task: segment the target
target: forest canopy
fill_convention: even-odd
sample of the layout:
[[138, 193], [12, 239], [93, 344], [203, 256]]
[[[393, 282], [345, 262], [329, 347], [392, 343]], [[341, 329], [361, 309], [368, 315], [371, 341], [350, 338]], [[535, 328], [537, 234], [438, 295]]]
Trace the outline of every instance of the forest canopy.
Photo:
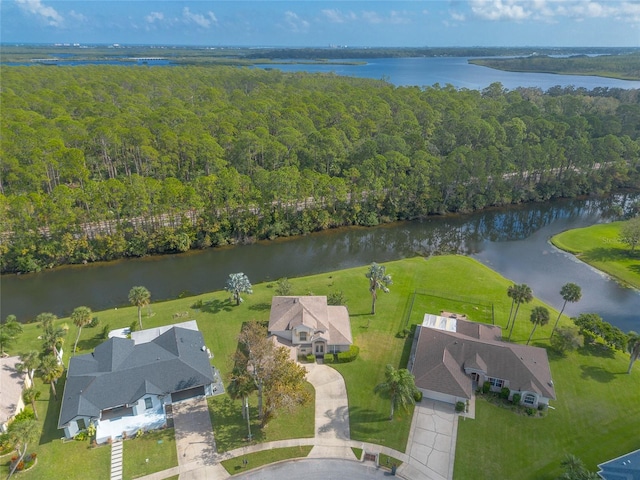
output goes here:
[[640, 110], [638, 90], [554, 88], [546, 92], [531, 87], [508, 91], [496, 83], [481, 91], [456, 89], [452, 86], [396, 87], [384, 81], [236, 67], [124, 67], [104, 66], [58, 67], [2, 67], [0, 178], [0, 255], [2, 272], [29, 272], [58, 265], [171, 252], [305, 233], [342, 225], [365, 225], [450, 212], [467, 212], [489, 206], [605, 192], [639, 184]]

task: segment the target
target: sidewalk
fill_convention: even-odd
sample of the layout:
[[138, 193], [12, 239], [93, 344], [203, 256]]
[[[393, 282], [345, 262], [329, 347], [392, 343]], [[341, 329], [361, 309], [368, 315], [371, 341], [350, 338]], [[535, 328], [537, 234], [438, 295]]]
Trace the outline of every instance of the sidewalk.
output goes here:
[[[388, 455], [403, 462], [397, 472], [397, 476], [409, 480], [452, 480], [458, 417], [452, 405], [425, 399], [415, 407], [406, 453], [380, 445], [350, 440], [347, 394], [343, 378], [336, 370], [324, 365], [307, 366], [309, 372], [308, 379], [316, 390], [316, 437], [283, 440], [246, 446], [220, 454], [210, 451], [210, 442], [189, 443], [193, 450], [188, 461], [180, 462], [180, 466], [138, 478], [144, 480], [161, 480], [177, 475], [182, 480], [226, 480], [232, 476], [220, 465], [221, 461], [265, 450], [299, 446], [313, 446], [308, 458], [326, 458], [358, 461], [350, 448], [360, 448], [368, 453]], [[198, 445], [204, 449], [202, 458], [197, 453]]]

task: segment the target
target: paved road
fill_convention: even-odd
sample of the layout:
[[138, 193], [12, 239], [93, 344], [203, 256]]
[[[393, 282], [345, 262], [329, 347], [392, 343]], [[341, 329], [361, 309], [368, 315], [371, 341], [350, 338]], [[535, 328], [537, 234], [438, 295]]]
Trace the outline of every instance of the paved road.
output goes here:
[[301, 478], [308, 480], [326, 480], [337, 479], [360, 480], [379, 479], [391, 477], [390, 473], [384, 469], [377, 468], [370, 462], [364, 464], [359, 462], [344, 460], [322, 459], [305, 459], [278, 464], [242, 474], [234, 475], [234, 479], [241, 480], [279, 480]]

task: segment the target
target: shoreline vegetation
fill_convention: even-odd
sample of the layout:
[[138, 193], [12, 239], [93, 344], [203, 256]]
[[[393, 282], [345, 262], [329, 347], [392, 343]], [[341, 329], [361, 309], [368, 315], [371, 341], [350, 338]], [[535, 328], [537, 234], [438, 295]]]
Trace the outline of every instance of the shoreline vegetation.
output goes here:
[[[549, 348], [551, 325], [536, 329], [532, 345], [547, 348], [558, 399], [543, 417], [535, 418], [514, 414], [479, 397], [476, 406], [476, 419], [459, 422], [454, 478], [520, 478], [524, 480], [552, 479], [561, 474], [560, 462], [568, 452], [581, 458], [592, 471], [599, 463], [637, 448], [637, 432], [640, 428], [640, 371], [637, 367], [627, 376], [628, 356], [598, 343], [562, 355]], [[360, 348], [360, 356], [352, 363], [335, 365], [347, 383], [352, 439], [384, 445], [404, 452], [414, 410], [399, 411], [393, 422], [388, 421], [388, 400], [372, 393], [374, 386], [384, 379], [385, 364], [406, 367], [413, 335], [399, 335], [422, 321], [424, 313], [444, 310], [467, 314], [470, 319], [505, 326], [511, 303], [506, 293], [512, 282], [469, 257], [451, 255], [413, 258], [383, 264], [394, 281], [388, 294], [380, 295], [375, 316], [370, 315], [371, 300], [364, 266], [309, 276], [289, 279], [293, 295], [341, 293], [350, 312], [354, 341]], [[214, 363], [225, 379], [230, 367], [229, 357], [237, 347], [237, 337], [244, 321], [267, 320], [277, 281], [253, 285], [253, 292], [237, 307], [223, 291], [151, 304], [142, 317], [144, 329], [175, 323], [175, 312], [189, 312], [188, 318], [196, 320], [208, 346], [214, 354]], [[36, 387], [42, 394], [36, 403], [44, 429], [35, 451], [39, 460], [37, 468], [20, 475], [22, 479], [51, 478], [81, 479], [90, 471], [97, 477], [106, 477], [109, 466], [108, 447], [87, 449], [87, 443], [78, 441], [63, 443], [56, 428], [61, 402], [50, 399], [51, 388], [36, 375]], [[221, 449], [228, 450], [242, 444], [246, 431], [240, 403], [225, 396], [210, 398], [210, 411], [216, 419], [214, 433]], [[90, 353], [102, 341], [101, 330], [122, 328], [138, 321], [137, 308], [133, 306], [96, 312], [97, 326], [82, 328], [77, 354]], [[256, 418], [251, 431], [262, 441], [289, 438], [294, 430], [292, 419], [313, 418], [313, 405], [291, 415], [280, 414], [261, 432]], [[36, 324], [27, 324], [9, 353], [13, 355], [39, 348], [41, 331]], [[512, 338], [517, 343], [525, 343], [532, 329], [528, 319], [533, 308], [545, 305], [535, 298], [530, 304], [523, 304]], [[65, 346], [64, 363], [68, 363], [74, 331], [70, 331]], [[570, 320], [563, 315], [559, 325], [570, 326]], [[70, 319], [58, 319], [56, 325], [71, 324]], [[3, 459], [0, 463], [0, 474], [7, 469]], [[60, 393], [64, 386], [64, 375], [57, 387]]]
[[63, 265], [185, 251], [304, 234], [344, 226], [370, 226], [449, 213], [468, 213], [490, 207], [606, 193], [639, 186], [640, 90], [554, 88], [546, 91], [524, 88], [509, 91], [497, 82], [479, 92], [438, 85], [422, 89], [395, 87], [382, 80], [248, 68], [189, 66], [166, 68], [134, 68], [106, 65], [53, 68], [42, 66], [2, 68], [3, 171], [0, 180], [0, 273], [28, 273]]
[[468, 63], [505, 71], [527, 73], [544, 73], [586, 76], [596, 76], [626, 80], [640, 80], [640, 52], [615, 55], [601, 55], [597, 56], [575, 55], [560, 58], [542, 54], [531, 55], [526, 57], [510, 58], [492, 58], [470, 59]]
[[619, 239], [621, 229], [625, 222], [620, 221], [610, 223], [594, 225], [589, 227], [569, 230], [556, 235], [551, 238], [551, 243], [558, 248], [575, 256], [582, 261], [607, 274], [623, 285], [640, 290], [640, 250], [633, 251]]

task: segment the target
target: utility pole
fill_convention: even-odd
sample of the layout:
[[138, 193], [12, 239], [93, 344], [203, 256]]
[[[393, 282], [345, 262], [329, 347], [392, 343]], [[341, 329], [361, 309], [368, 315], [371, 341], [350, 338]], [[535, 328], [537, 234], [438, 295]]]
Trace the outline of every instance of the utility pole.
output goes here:
[[248, 431], [248, 439], [250, 443], [252, 439], [252, 437], [250, 425], [249, 405], [248, 400], [248, 396], [245, 396], [245, 409], [247, 421]]

